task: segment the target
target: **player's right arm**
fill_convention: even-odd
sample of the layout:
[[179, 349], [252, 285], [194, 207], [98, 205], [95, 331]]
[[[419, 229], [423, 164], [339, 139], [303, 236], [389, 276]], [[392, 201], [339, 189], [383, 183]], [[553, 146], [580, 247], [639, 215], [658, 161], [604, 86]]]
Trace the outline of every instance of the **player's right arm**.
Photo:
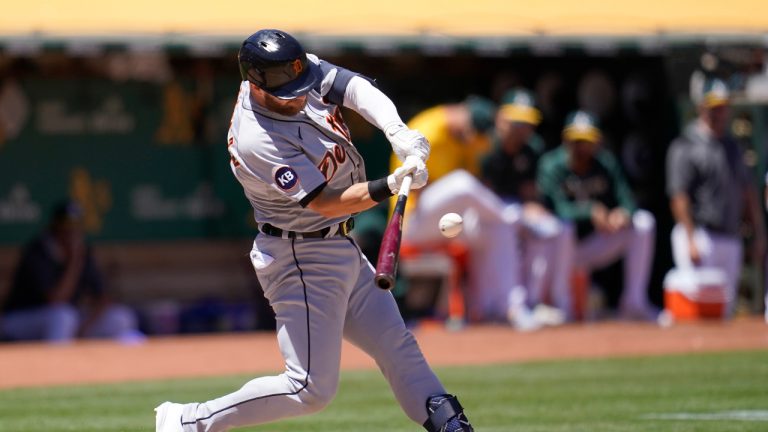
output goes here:
[[430, 147], [428, 140], [420, 133], [407, 127], [400, 117], [392, 100], [377, 88], [372, 81], [356, 73], [318, 59], [320, 68], [325, 75], [320, 85], [319, 92], [327, 102], [352, 109], [359, 114], [367, 121], [384, 132], [398, 158], [402, 163], [409, 155], [418, 156], [425, 162], [429, 157]]
[[670, 209], [676, 223], [680, 224], [684, 229], [687, 235], [690, 256], [693, 262], [698, 262], [701, 258], [696, 244], [694, 240], [695, 223], [692, 216], [690, 197], [688, 193], [689, 187], [693, 180], [694, 175], [693, 166], [687, 154], [687, 142], [681, 140], [677, 140], [671, 144], [666, 160], [667, 180], [667, 191], [670, 198]]
[[326, 186], [307, 206], [309, 208], [326, 217], [332, 218], [361, 212], [370, 208], [387, 198], [397, 193], [403, 180], [406, 175], [413, 174], [412, 188], [417, 189], [423, 187], [427, 181], [427, 173], [424, 163], [419, 157], [409, 156], [403, 164], [394, 170], [392, 174], [382, 179], [357, 183], [343, 189], [334, 189]]
[[429, 158], [430, 150], [430, 143], [423, 134], [416, 130], [410, 128], [402, 121], [392, 100], [369, 81], [360, 77], [355, 77], [350, 81], [345, 94], [344, 101], [345, 105], [357, 112], [370, 123], [382, 130], [392, 146], [393, 151], [399, 160], [403, 161], [409, 156], [419, 156], [424, 162]]
[[346, 189], [334, 189], [326, 187], [309, 203], [307, 207], [320, 214], [326, 217], [332, 218], [357, 213], [368, 209], [374, 206], [378, 203], [372, 196], [371, 188], [373, 181], [354, 184]]
[[360, 212], [368, 209], [397, 192], [405, 175], [414, 173], [413, 189], [421, 187], [426, 183], [427, 174], [423, 161], [415, 157], [410, 158], [390, 175], [378, 180], [356, 183], [344, 188], [331, 188], [320, 171], [299, 148], [282, 139], [279, 134], [270, 135], [264, 132], [254, 131], [244, 140], [234, 140], [230, 148], [230, 152], [237, 163], [234, 167], [236, 173], [246, 187], [252, 182], [267, 185], [303, 207], [308, 208], [328, 218], [341, 217]]

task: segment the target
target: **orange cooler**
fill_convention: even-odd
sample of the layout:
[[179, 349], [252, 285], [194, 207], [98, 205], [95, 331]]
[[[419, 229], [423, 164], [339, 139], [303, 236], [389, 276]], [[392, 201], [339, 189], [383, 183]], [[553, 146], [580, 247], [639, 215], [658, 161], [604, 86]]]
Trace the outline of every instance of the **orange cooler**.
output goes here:
[[713, 268], [696, 268], [688, 270], [673, 269], [668, 272], [664, 280], [664, 294], [665, 308], [675, 320], [680, 321], [702, 319], [721, 319], [725, 316], [727, 300], [726, 276], [721, 270]]

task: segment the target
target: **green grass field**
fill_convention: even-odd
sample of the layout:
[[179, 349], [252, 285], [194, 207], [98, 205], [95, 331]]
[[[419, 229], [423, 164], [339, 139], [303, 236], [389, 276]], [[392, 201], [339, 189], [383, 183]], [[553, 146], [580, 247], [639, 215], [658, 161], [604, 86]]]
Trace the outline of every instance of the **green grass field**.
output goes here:
[[[614, 432], [655, 431], [768, 431], [768, 351], [602, 360], [559, 361], [477, 367], [441, 368], [437, 371], [449, 390], [458, 394], [478, 432], [489, 431], [610, 431]], [[91, 431], [154, 431], [153, 407], [166, 399], [183, 402], [203, 400], [224, 394], [242, 385], [249, 376], [144, 382], [110, 385], [7, 390], [0, 392], [0, 431], [26, 432]], [[326, 410], [316, 415], [243, 430], [276, 431], [411, 431], [424, 430], [409, 422], [399, 409], [382, 377], [375, 371], [343, 373], [338, 396]], [[659, 417], [682, 414], [711, 416], [707, 419], [663, 419]], [[744, 411], [740, 420], [718, 419], [732, 411]]]

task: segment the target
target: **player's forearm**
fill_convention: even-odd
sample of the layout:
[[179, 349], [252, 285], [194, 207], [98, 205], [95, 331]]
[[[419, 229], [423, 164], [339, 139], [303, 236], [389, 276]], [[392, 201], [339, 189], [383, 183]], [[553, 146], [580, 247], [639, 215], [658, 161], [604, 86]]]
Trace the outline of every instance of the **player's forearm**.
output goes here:
[[363, 182], [354, 184], [346, 189], [335, 189], [325, 188], [308, 206], [308, 207], [326, 217], [333, 218], [352, 214], [364, 211], [375, 206], [378, 202], [373, 199], [369, 191], [368, 182]]
[[683, 193], [679, 193], [672, 196], [670, 203], [671, 212], [676, 222], [684, 227], [685, 230], [689, 237], [692, 237], [695, 226], [690, 211], [690, 202], [688, 196]]
[[350, 81], [345, 92], [344, 101], [344, 105], [358, 113], [367, 121], [382, 130], [388, 125], [394, 123], [403, 123], [394, 104], [388, 96], [387, 96], [368, 81], [360, 77], [354, 77]]

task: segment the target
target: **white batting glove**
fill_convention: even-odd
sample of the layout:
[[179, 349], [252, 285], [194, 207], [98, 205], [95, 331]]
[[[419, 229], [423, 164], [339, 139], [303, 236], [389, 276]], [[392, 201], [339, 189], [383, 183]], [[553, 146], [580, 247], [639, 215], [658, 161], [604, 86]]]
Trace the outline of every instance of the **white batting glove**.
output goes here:
[[409, 173], [413, 177], [411, 185], [411, 189], [420, 189], [426, 185], [428, 178], [428, 172], [425, 163], [420, 157], [414, 156], [409, 156], [405, 158], [405, 162], [387, 177], [387, 184], [394, 195], [398, 193], [403, 180]]
[[430, 145], [427, 139], [420, 132], [408, 128], [404, 123], [391, 123], [384, 128], [384, 132], [386, 137], [390, 142], [395, 153], [400, 161], [404, 162], [407, 157], [412, 155], [420, 157], [424, 162], [428, 159], [430, 151]]

